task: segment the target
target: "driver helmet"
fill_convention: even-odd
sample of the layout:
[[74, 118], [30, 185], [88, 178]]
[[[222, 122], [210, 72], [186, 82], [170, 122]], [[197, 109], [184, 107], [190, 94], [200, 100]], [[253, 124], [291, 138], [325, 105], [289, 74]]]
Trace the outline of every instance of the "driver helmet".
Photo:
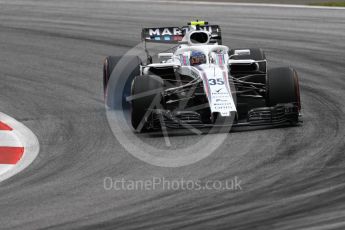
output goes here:
[[204, 64], [207, 62], [206, 57], [206, 56], [203, 52], [199, 51], [191, 51], [190, 58], [190, 65], [192, 66]]

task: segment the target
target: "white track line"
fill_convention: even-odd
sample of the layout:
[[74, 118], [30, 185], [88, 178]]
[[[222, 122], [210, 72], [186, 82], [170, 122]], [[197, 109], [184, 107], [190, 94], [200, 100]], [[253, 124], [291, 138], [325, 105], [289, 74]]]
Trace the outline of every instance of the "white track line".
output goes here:
[[[0, 169], [4, 170], [0, 177], [0, 182], [5, 180], [11, 177], [20, 172], [30, 165], [34, 160], [37, 156], [39, 152], [39, 143], [37, 138], [32, 132], [32, 131], [22, 124], [9, 116], [0, 112], [0, 120], [9, 126], [14, 130], [10, 131], [6, 131], [10, 134], [4, 134], [1, 132], [2, 137], [7, 139], [0, 139], [0, 144], [4, 147], [6, 143], [10, 144], [14, 144], [18, 146], [24, 147], [24, 152], [22, 157], [18, 163], [14, 165], [9, 165], [3, 164]], [[15, 136], [9, 139], [8, 135], [12, 135]], [[15, 143], [15, 138], [19, 143]]]
[[8, 172], [15, 167], [14, 165], [6, 164], [0, 164], [0, 171], [3, 175], [4, 174]]
[[[137, 0], [127, 0], [124, 2], [132, 2], [145, 3], [143, 2], [160, 3], [181, 4], [198, 5], [202, 5], [229, 6], [243, 6], [262, 7], [266, 7], [287, 8], [294, 8], [311, 9], [315, 9], [336, 10], [345, 10], [345, 7], [338, 7], [318, 6], [302, 5], [278, 4], [256, 3], [249, 3], [227, 2], [218, 2], [196, 1], [178, 1], [174, 0], [170, 1], [166, 0], [141, 0], [143, 1]], [[102, 1], [110, 2], [114, 2], [114, 0], [104, 0]], [[115, 0], [115, 2], [121, 2], [116, 0]]]

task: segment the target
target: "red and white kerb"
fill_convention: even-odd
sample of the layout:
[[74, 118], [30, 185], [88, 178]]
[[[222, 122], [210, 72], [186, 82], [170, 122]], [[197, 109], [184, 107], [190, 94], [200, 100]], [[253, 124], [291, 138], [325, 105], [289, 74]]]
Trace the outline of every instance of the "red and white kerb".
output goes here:
[[24, 153], [24, 148], [21, 144], [17, 137], [13, 132], [13, 128], [11, 127], [3, 121], [0, 121], [0, 174], [10, 169], [17, 164], [22, 157]]

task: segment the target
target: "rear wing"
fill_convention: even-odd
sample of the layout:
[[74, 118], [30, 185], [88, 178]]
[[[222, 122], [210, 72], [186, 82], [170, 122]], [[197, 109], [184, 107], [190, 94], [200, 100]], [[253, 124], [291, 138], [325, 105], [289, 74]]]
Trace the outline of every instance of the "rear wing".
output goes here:
[[[149, 42], [164, 43], [171, 44], [175, 44], [182, 40], [184, 36], [187, 32], [191, 30], [191, 26], [185, 26], [181, 28], [179, 27], [169, 27], [147, 28], [143, 28], [142, 33], [142, 41]], [[221, 34], [221, 30], [219, 26], [217, 25], [205, 25], [203, 26], [196, 26], [196, 30], [202, 30], [207, 31], [211, 33], [211, 36], [210, 43], [216, 43], [221, 44], [222, 42]]]

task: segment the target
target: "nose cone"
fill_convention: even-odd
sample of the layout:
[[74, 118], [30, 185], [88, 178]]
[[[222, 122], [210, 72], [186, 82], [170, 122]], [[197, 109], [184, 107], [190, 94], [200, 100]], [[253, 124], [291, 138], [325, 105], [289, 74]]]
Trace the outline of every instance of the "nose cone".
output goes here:
[[226, 117], [231, 116], [231, 112], [237, 112], [236, 108], [229, 84], [228, 71], [227, 67], [214, 65], [213, 63], [209, 65], [202, 65], [198, 66], [199, 71], [201, 72], [204, 88], [210, 107], [212, 113], [218, 113], [222, 116]]

